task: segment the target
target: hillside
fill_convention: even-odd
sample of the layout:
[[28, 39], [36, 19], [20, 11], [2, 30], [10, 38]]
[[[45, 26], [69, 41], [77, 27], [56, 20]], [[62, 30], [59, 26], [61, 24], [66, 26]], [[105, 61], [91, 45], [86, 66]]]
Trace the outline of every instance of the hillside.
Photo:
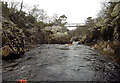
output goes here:
[[[47, 23], [43, 21], [37, 20], [39, 19], [35, 16], [38, 11], [39, 10], [39, 12], [44, 14], [43, 9], [41, 12], [38, 8], [36, 11], [37, 7], [34, 7], [31, 11], [35, 10], [34, 11], [35, 12], [29, 13], [24, 12], [26, 11], [22, 11], [22, 2], [21, 5], [20, 10], [14, 7], [8, 7], [8, 2], [2, 2], [2, 46], [1, 50], [3, 58], [9, 58], [7, 59], [19, 57], [22, 53], [23, 55], [27, 49], [32, 46], [39, 44], [46, 44], [50, 43], [57, 44], [63, 44], [68, 42], [69, 40], [68, 31], [66, 27], [64, 27], [64, 22], [62, 22], [62, 19], [67, 18], [65, 15], [60, 16], [58, 19], [56, 17], [56, 22], [48, 23]], [[14, 2], [13, 5], [15, 4]], [[41, 16], [44, 17], [46, 16]], [[60, 21], [57, 21], [58, 20]]]
[[103, 16], [100, 16], [96, 19], [94, 20], [96, 20], [94, 28], [89, 31], [89, 34], [87, 34], [80, 40], [80, 44], [82, 44], [93, 45], [95, 49], [97, 49], [101, 50], [105, 53], [111, 55], [115, 55], [117, 58], [117, 60], [120, 56], [120, 2], [109, 2], [108, 4], [107, 2], [107, 7], [104, 12], [105, 13], [101, 15]]

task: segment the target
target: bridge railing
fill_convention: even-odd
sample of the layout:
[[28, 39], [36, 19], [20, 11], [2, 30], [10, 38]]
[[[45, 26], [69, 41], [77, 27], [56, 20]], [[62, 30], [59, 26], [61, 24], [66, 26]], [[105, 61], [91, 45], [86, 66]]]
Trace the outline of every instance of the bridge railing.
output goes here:
[[64, 26], [69, 27], [74, 27], [85, 26], [85, 23], [68, 23]]

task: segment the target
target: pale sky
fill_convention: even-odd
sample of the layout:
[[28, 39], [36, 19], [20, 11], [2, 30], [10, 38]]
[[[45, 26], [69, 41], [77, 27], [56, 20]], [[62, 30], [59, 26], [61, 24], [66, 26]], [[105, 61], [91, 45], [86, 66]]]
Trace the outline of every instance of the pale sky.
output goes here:
[[[56, 13], [59, 15], [63, 15], [64, 14], [68, 17], [67, 21], [70, 23], [84, 23], [84, 22], [87, 18], [88, 17], [90, 16], [94, 18], [94, 16], [95, 18], [97, 14], [100, 9], [101, 5], [100, 4], [100, 0], [23, 0], [24, 3], [25, 4], [29, 5], [28, 6], [39, 5], [40, 10], [41, 9], [44, 9], [47, 13], [50, 17], [51, 16]], [[7, 1], [17, 1], [21, 2], [22, 0], [4, 0]]]

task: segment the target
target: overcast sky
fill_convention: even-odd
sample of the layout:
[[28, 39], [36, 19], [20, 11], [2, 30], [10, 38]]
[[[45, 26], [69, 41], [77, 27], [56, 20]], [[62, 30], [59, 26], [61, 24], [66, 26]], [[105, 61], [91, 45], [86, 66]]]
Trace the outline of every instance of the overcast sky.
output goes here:
[[[24, 3], [25, 4], [26, 4], [30, 6], [32, 6], [36, 4], [36, 5], [38, 4], [40, 9], [44, 9], [47, 13], [50, 17], [51, 16], [56, 13], [59, 15], [65, 14], [68, 18], [67, 22], [68, 21], [70, 23], [84, 23], [84, 22], [87, 18], [88, 17], [90, 16], [94, 18], [94, 16], [95, 18], [101, 6], [100, 4], [100, 0], [23, 0]], [[21, 2], [22, 0], [11, 0], [13, 1], [17, 1]], [[10, 0], [5, 0], [8, 1], [12, 1]]]

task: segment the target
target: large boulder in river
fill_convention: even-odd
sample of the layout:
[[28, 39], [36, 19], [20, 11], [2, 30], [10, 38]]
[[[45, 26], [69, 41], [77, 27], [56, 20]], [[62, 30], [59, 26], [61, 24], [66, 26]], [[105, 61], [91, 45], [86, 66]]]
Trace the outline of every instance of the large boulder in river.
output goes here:
[[69, 36], [67, 31], [63, 29], [66, 27], [57, 26], [53, 26], [51, 27], [45, 27], [43, 30], [42, 28], [42, 32], [44, 35], [45, 44], [46, 43], [52, 44], [50, 43], [55, 44], [62, 44], [70, 42], [69, 41]]
[[2, 49], [1, 47], [2, 58], [7, 58], [7, 57], [11, 58], [9, 57], [10, 55], [12, 59], [13, 58], [20, 56], [19, 55], [24, 53], [24, 43], [23, 32], [22, 34], [21, 29], [18, 28], [13, 22], [5, 20], [3, 20], [2, 23], [2, 29], [3, 27], [2, 34]]
[[67, 32], [61, 33], [62, 32], [58, 32], [52, 35], [51, 43], [55, 43], [56, 42], [57, 43], [64, 44], [69, 42], [69, 37]]

